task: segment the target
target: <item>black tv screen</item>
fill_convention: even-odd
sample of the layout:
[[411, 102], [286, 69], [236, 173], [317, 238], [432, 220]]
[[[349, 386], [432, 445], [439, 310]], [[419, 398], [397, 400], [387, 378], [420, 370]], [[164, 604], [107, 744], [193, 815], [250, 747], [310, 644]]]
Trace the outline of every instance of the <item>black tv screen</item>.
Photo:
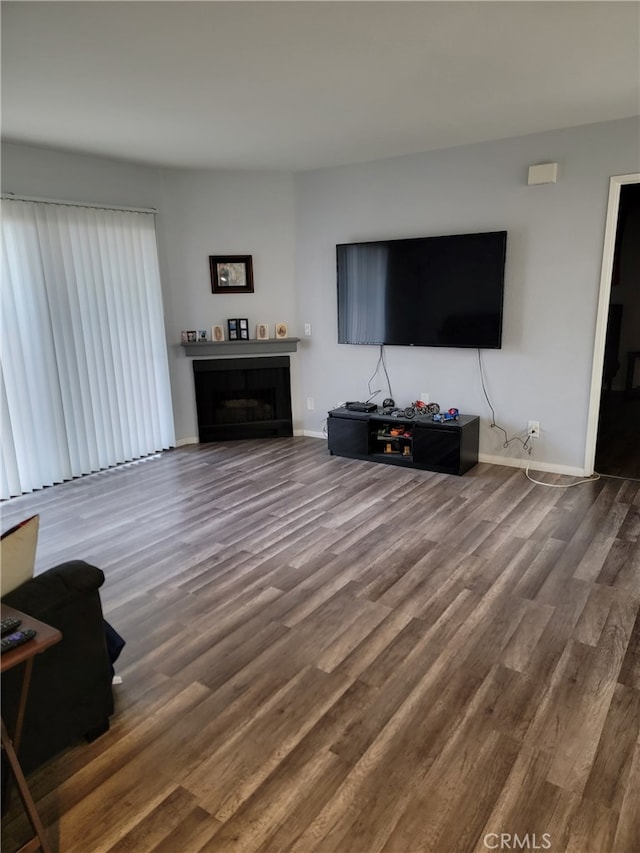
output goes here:
[[502, 314], [507, 231], [484, 233], [337, 244], [338, 342], [349, 344], [380, 344], [405, 346], [501, 348]]

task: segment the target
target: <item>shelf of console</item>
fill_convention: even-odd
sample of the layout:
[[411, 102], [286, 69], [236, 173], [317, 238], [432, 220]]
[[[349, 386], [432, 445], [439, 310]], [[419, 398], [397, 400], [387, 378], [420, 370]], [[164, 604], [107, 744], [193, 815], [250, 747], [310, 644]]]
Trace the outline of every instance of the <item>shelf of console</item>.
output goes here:
[[[471, 415], [460, 415], [459, 420], [440, 423], [432, 421], [431, 416], [420, 416], [413, 419], [389, 416], [380, 410], [371, 413], [355, 412], [342, 408], [328, 412], [328, 447], [330, 454], [351, 458], [457, 475], [462, 475], [476, 465], [478, 460], [479, 428], [479, 417]], [[393, 452], [380, 452], [380, 438], [391, 442], [401, 439], [411, 448], [411, 455]], [[387, 431], [400, 427], [411, 436], [386, 436]]]

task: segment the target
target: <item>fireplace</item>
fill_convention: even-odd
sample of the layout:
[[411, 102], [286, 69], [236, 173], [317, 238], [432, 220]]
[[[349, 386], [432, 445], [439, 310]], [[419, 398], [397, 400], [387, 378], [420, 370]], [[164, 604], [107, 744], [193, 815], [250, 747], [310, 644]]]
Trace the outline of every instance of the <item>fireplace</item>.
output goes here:
[[290, 383], [290, 368], [288, 356], [251, 358], [195, 360], [193, 364], [199, 435], [200, 442], [285, 436], [293, 435]]

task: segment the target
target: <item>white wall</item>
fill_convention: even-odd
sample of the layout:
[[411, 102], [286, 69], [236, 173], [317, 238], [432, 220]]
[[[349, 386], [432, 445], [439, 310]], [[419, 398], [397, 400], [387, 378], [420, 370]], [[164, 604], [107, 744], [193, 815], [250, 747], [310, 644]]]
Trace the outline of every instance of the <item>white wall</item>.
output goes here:
[[[609, 176], [639, 171], [639, 121], [631, 119], [308, 173], [166, 170], [35, 147], [4, 144], [2, 166], [3, 190], [28, 195], [158, 208], [159, 247], [177, 437], [187, 441], [197, 435], [191, 364], [177, 344], [182, 328], [205, 328], [235, 316], [248, 316], [250, 323], [286, 321], [293, 335], [300, 336], [305, 323], [312, 323], [313, 335], [291, 359], [295, 428], [320, 435], [327, 410], [347, 399], [368, 398], [368, 380], [376, 367], [378, 348], [337, 345], [335, 244], [357, 240], [508, 229], [503, 350], [483, 353], [488, 388], [499, 423], [512, 433], [525, 429], [529, 418], [542, 421], [542, 438], [536, 445], [536, 460], [555, 470], [583, 470], [596, 312]], [[395, 400], [404, 405], [426, 390], [434, 401], [482, 416], [481, 455], [498, 460], [519, 455], [501, 448], [501, 435], [488, 428], [489, 411], [481, 390], [475, 350], [387, 348], [387, 361]], [[208, 256], [217, 253], [253, 254], [255, 289], [254, 295], [211, 295]], [[561, 164], [557, 185], [526, 186], [528, 165], [550, 161]], [[382, 399], [388, 393], [382, 376], [372, 385]], [[316, 399], [314, 412], [301, 406], [308, 396]]]
[[[31, 146], [2, 144], [2, 191], [37, 197], [157, 209], [158, 244], [177, 442], [195, 440], [198, 435], [191, 362], [178, 343], [181, 329], [208, 328], [231, 317], [249, 317], [251, 336], [258, 321], [269, 323], [273, 329], [276, 322], [287, 322], [291, 336], [296, 336], [295, 319], [293, 176], [285, 172], [210, 172], [156, 169], [120, 161]], [[209, 254], [252, 254], [256, 293], [244, 295], [212, 295], [210, 283]], [[299, 427], [298, 377], [296, 355], [291, 355], [294, 425]]]
[[148, 208], [158, 208], [161, 196], [160, 170], [116, 160], [33, 146], [2, 143], [2, 192], [23, 195], [64, 200]]
[[[296, 175], [296, 281], [300, 327], [311, 322], [314, 334], [300, 353], [302, 396], [315, 398], [315, 412], [305, 412], [305, 430], [316, 434], [321, 430], [327, 410], [348, 399], [369, 398], [368, 382], [378, 359], [378, 348], [337, 344], [335, 245], [342, 242], [507, 229], [508, 233], [504, 315], [503, 349], [483, 352], [487, 388], [496, 412], [496, 420], [511, 434], [526, 430], [529, 418], [541, 421], [542, 437], [535, 445], [535, 459], [543, 469], [580, 471], [584, 470], [586, 429], [605, 218], [610, 176], [638, 171], [640, 149], [638, 120], [625, 120]], [[480, 385], [477, 350], [386, 347], [387, 361], [395, 401], [403, 406], [425, 391], [443, 406], [482, 416], [480, 451], [485, 459], [520, 457], [516, 444], [504, 451], [500, 432], [489, 429], [489, 410]], [[559, 162], [559, 179], [556, 185], [526, 186], [529, 164]], [[383, 389], [376, 401], [388, 395], [383, 375], [373, 382], [372, 390]]]
[[[257, 323], [268, 323], [273, 337], [276, 322], [286, 322], [291, 336], [295, 336], [294, 227], [294, 191], [292, 174], [280, 172], [218, 172], [194, 170], [165, 170], [162, 179], [162, 214], [159, 218], [159, 242], [166, 297], [165, 307], [177, 437], [183, 440], [195, 439], [198, 433], [191, 358], [186, 357], [179, 343], [181, 330], [210, 328], [215, 324], [226, 325], [227, 318], [248, 317], [250, 337], [254, 337]], [[238, 254], [253, 255], [254, 294], [211, 294], [209, 255]], [[291, 354], [294, 427], [299, 417], [297, 355]]]

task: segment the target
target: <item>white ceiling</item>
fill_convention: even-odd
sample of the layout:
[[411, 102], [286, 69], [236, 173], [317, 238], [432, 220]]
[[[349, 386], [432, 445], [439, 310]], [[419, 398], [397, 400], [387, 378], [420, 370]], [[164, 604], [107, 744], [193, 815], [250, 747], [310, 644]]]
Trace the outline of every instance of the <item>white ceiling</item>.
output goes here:
[[62, 148], [166, 166], [218, 168], [307, 170], [619, 118], [640, 114], [640, 6], [639, 2], [404, 2], [397, 0], [374, 2], [170, 2], [2, 2], [2, 129], [5, 140]]

